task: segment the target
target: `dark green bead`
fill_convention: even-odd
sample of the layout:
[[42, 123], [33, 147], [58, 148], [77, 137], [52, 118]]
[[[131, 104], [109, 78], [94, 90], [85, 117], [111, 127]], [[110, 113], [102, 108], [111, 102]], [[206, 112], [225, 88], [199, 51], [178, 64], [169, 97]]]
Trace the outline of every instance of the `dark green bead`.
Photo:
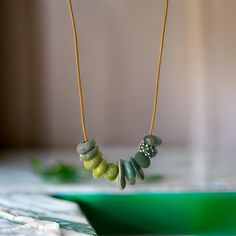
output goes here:
[[135, 155], [135, 161], [143, 168], [148, 168], [150, 165], [150, 159], [141, 152], [137, 152]]
[[125, 160], [124, 162], [124, 166], [125, 176], [128, 181], [131, 185], [134, 185], [136, 181], [135, 176], [136, 178], [136, 173], [130, 161]]
[[152, 146], [148, 144], [143, 141], [141, 141], [139, 147], [139, 152], [140, 152], [144, 153], [144, 155], [150, 158], [155, 157], [155, 156], [157, 153], [157, 148], [154, 146]]
[[77, 149], [77, 153], [82, 154], [86, 153], [87, 152], [92, 149], [95, 145], [95, 140], [91, 139], [89, 139], [89, 140], [81, 142], [82, 143], [78, 144]]
[[137, 177], [138, 177], [142, 180], [143, 180], [145, 176], [144, 177], [144, 173], [141, 167], [135, 160], [132, 156], [130, 159], [130, 161], [136, 173]]
[[95, 156], [98, 154], [99, 150], [98, 146], [96, 146], [89, 151], [83, 154], [80, 154], [80, 158], [82, 161], [86, 161], [90, 160]]
[[119, 160], [117, 164], [118, 164], [118, 170], [119, 168], [118, 177], [118, 181], [120, 189], [124, 190], [123, 189], [125, 188], [126, 184], [124, 169], [124, 162], [121, 158], [121, 160]]
[[162, 142], [162, 141], [158, 136], [152, 135], [146, 135], [143, 140], [144, 140], [144, 142], [152, 146], [160, 146]]

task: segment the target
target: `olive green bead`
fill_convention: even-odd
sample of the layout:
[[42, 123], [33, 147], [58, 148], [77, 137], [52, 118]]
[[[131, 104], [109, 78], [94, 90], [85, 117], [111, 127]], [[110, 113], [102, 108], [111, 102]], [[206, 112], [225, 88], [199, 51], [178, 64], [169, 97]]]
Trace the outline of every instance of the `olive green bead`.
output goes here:
[[93, 177], [94, 178], [98, 178], [102, 176], [107, 170], [108, 166], [107, 161], [103, 159], [97, 167], [93, 169], [92, 173]]
[[84, 161], [84, 165], [85, 169], [90, 170], [91, 170], [97, 167], [100, 163], [102, 159], [102, 155], [101, 152], [97, 152], [99, 153], [90, 160]]
[[141, 167], [146, 168], [150, 166], [150, 159], [141, 152], [137, 152], [135, 155], [135, 160]]
[[144, 140], [144, 142], [152, 146], [160, 146], [162, 142], [162, 141], [158, 136], [152, 135], [146, 135], [143, 140]]
[[123, 190], [125, 188], [126, 184], [125, 176], [124, 171], [124, 162], [122, 159], [118, 161], [118, 166], [119, 170], [118, 177], [118, 181], [120, 189]]
[[124, 161], [124, 168], [125, 176], [128, 181], [131, 185], [134, 185], [136, 181], [135, 176], [136, 178], [136, 174], [134, 169], [131, 163], [129, 162], [131, 161], [126, 161], [128, 160]]
[[91, 139], [89, 139], [89, 140], [81, 142], [82, 143], [78, 144], [77, 149], [77, 153], [82, 154], [86, 153], [87, 152], [92, 149], [95, 145], [95, 140]]
[[80, 158], [82, 161], [86, 161], [90, 160], [98, 154], [99, 150], [98, 146], [93, 147], [90, 151], [89, 151], [83, 154], [80, 154]]
[[108, 168], [105, 174], [104, 175], [105, 178], [110, 181], [114, 181], [117, 177], [118, 173], [118, 168], [115, 164], [111, 163], [109, 163], [108, 166]]
[[137, 177], [138, 177], [142, 180], [143, 180], [145, 176], [144, 177], [144, 173], [141, 167], [135, 160], [132, 156], [130, 159], [131, 164], [133, 165], [134, 169], [136, 172]]

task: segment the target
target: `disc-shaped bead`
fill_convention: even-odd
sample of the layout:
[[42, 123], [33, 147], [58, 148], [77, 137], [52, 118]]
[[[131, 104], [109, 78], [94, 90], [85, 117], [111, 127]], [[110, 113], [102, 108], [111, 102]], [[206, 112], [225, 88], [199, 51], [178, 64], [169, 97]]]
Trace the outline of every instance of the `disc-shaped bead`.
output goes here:
[[136, 181], [135, 176], [136, 178], [136, 173], [130, 161], [126, 160], [124, 162], [124, 168], [125, 176], [128, 181], [131, 185], [134, 185]]
[[106, 160], [103, 159], [96, 168], [94, 168], [92, 172], [93, 178], [98, 178], [100, 177], [107, 171], [108, 165], [106, 161]]
[[94, 146], [92, 149], [85, 153], [81, 154], [80, 153], [80, 158], [82, 161], [86, 161], [90, 160], [98, 154], [99, 150], [98, 146]]
[[105, 174], [104, 175], [105, 178], [110, 181], [114, 181], [116, 178], [118, 174], [118, 167], [114, 164], [113, 163], [109, 163], [108, 166], [108, 168]]
[[77, 145], [77, 153], [82, 154], [87, 152], [92, 149], [95, 145], [95, 140], [91, 139], [89, 139], [89, 140], [81, 142], [81, 143]]
[[145, 156], [143, 152], [137, 152], [135, 155], [135, 160], [141, 167], [146, 168], [150, 166], [150, 159], [146, 156]]
[[158, 136], [152, 135], [146, 135], [144, 138], [144, 142], [152, 146], [160, 146], [162, 142], [162, 141]]
[[86, 161], [84, 161], [84, 165], [85, 169], [90, 170], [91, 170], [97, 167], [100, 163], [102, 159], [102, 155], [101, 152], [97, 152], [99, 153], [91, 159]]
[[124, 189], [126, 185], [126, 183], [124, 171], [124, 162], [121, 158], [118, 162], [118, 167], [119, 171], [118, 176], [118, 181], [120, 189]]
[[136, 173], [137, 177], [138, 177], [142, 180], [143, 180], [145, 176], [144, 177], [144, 173], [141, 167], [135, 160], [132, 156], [130, 159], [130, 161]]

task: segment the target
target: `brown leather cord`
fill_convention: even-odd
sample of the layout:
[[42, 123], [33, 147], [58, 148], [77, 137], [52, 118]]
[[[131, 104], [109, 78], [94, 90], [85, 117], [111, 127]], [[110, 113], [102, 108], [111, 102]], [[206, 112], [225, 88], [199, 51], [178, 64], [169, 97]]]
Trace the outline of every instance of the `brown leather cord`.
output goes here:
[[[85, 142], [88, 139], [87, 134], [84, 107], [83, 98], [83, 94], [81, 78], [80, 73], [79, 56], [78, 39], [77, 35], [75, 22], [73, 10], [71, 2], [71, 0], [68, 0], [68, 2], [70, 13], [72, 24], [74, 36], [74, 40], [75, 52], [76, 59], [77, 79], [78, 86], [80, 101], [80, 108], [81, 118], [82, 128], [84, 139]], [[159, 85], [160, 76], [163, 53], [165, 35], [168, 9], [169, 0], [166, 0], [165, 2], [164, 21], [163, 19], [162, 32], [160, 42], [160, 46], [159, 55], [157, 61], [157, 67], [155, 84], [155, 88], [153, 105], [153, 109], [150, 126], [149, 130], [149, 134], [152, 134], [154, 128], [157, 109], [157, 104]]]

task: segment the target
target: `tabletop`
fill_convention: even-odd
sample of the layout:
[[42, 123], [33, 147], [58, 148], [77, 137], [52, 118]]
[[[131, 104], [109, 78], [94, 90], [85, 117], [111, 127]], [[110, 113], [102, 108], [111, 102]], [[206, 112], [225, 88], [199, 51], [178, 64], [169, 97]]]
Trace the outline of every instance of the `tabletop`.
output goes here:
[[[70, 149], [63, 149], [49, 150], [45, 149], [33, 150], [9, 150], [0, 153], [0, 235], [19, 235], [32, 235], [32, 231], [44, 235], [96, 235], [95, 231], [81, 211], [78, 204], [53, 198], [52, 195], [68, 193], [84, 193], [104, 192], [124, 194], [135, 192], [157, 192], [196, 191], [219, 191], [223, 192], [236, 190], [236, 175], [235, 168], [236, 164], [235, 153], [233, 150], [206, 150], [202, 151], [175, 147], [163, 147], [149, 169], [145, 170], [145, 175], [160, 174], [164, 177], [158, 181], [145, 182], [140, 181], [134, 186], [128, 186], [125, 190], [120, 191], [116, 183], [99, 180], [88, 179], [71, 184], [58, 184], [46, 182], [34, 173], [31, 166], [31, 160], [33, 156], [39, 158], [45, 165], [49, 165], [54, 162], [61, 161], [75, 165], [81, 165], [80, 161], [76, 153]], [[118, 159], [128, 157], [135, 152], [135, 148], [131, 147], [103, 147], [104, 153], [109, 161], [113, 161]]]

